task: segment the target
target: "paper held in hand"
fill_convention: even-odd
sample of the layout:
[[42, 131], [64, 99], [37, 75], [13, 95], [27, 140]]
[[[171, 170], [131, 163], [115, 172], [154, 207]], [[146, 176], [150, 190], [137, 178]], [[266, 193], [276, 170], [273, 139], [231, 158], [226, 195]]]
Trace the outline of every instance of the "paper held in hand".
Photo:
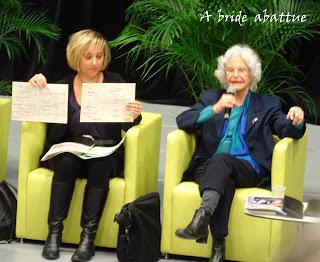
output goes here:
[[68, 103], [68, 84], [47, 84], [47, 88], [39, 88], [34, 86], [30, 83], [26, 82], [12, 82], [12, 120], [25, 121], [41, 122], [52, 123], [67, 123]]
[[71, 153], [85, 160], [87, 159], [103, 157], [110, 155], [116, 151], [124, 141], [125, 137], [122, 138], [122, 139], [117, 145], [109, 147], [93, 146], [95, 145], [89, 146], [80, 143], [70, 142], [66, 142], [53, 145], [49, 150], [41, 159], [41, 161], [45, 161], [57, 155], [62, 153], [67, 152]]
[[83, 83], [82, 88], [82, 98], [81, 105], [80, 122], [133, 122], [134, 120], [132, 115], [126, 108], [127, 103], [135, 100], [135, 91], [136, 83]]

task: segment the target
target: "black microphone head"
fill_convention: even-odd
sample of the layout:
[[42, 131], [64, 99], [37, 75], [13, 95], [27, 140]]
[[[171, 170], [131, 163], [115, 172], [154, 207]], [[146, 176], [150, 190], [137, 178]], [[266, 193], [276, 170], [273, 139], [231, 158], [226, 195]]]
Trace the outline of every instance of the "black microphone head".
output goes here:
[[226, 91], [227, 94], [231, 94], [235, 95], [236, 93], [236, 88], [233, 86], [229, 86]]

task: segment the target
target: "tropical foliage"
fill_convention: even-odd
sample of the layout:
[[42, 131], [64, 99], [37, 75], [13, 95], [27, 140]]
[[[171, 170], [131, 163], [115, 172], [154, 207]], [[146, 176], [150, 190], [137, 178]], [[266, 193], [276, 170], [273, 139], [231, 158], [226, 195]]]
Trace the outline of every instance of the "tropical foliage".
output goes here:
[[[288, 95], [297, 103], [303, 104], [311, 116], [316, 116], [315, 103], [298, 82], [303, 76], [298, 67], [288, 62], [288, 56], [296, 52], [300, 40], [311, 40], [314, 35], [320, 33], [315, 26], [320, 23], [320, 5], [310, 0], [260, 0], [256, 1], [246, 0], [136, 0], [127, 10], [127, 25], [118, 38], [111, 42], [112, 47], [124, 48], [127, 64], [135, 65], [140, 61], [138, 65], [142, 78], [147, 80], [162, 70], [168, 74], [171, 70], [179, 70], [183, 77], [189, 93], [196, 98], [202, 89], [219, 88], [219, 84], [213, 74], [217, 64], [216, 58], [225, 52], [227, 48], [237, 43], [247, 44], [257, 51], [263, 61], [263, 77], [258, 86], [258, 92], [279, 96], [282, 99]], [[287, 15], [295, 15], [297, 21], [293, 22], [291, 17], [290, 22], [280, 21], [280, 14]], [[270, 15], [269, 19], [264, 21], [257, 20], [256, 15], [260, 14], [263, 19], [264, 12]], [[247, 19], [244, 23], [237, 22], [236, 16], [241, 14], [241, 20], [245, 14]], [[219, 15], [234, 15], [233, 19], [220, 16], [219, 22]], [[306, 15], [304, 20], [301, 15]], [[273, 13], [273, 20], [270, 19]]]
[[[43, 38], [49, 38], [57, 40], [59, 37], [59, 30], [48, 18], [45, 14], [39, 11], [32, 10], [30, 5], [26, 5], [23, 0], [0, 0], [1, 9], [0, 10], [0, 51], [4, 52], [8, 56], [10, 60], [19, 59], [22, 55], [27, 56], [27, 47], [34, 45], [36, 49], [38, 57], [38, 61], [45, 62]], [[3, 80], [0, 83], [0, 94], [7, 95], [11, 94], [10, 82]]]

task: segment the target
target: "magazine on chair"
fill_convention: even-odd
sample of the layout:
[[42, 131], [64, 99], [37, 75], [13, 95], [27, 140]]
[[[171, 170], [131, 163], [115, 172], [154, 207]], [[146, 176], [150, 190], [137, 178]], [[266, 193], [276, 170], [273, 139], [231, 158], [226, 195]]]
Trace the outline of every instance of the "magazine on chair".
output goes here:
[[245, 209], [246, 209], [257, 214], [266, 214], [273, 215], [278, 214], [287, 215], [287, 213], [283, 211], [284, 202], [284, 198], [275, 197], [255, 196], [247, 196], [245, 202]]
[[303, 218], [303, 213], [307, 206], [299, 200], [286, 196], [283, 198], [268, 196], [247, 196], [245, 202], [245, 209], [251, 213], [258, 215], [282, 215], [291, 217], [296, 218]]

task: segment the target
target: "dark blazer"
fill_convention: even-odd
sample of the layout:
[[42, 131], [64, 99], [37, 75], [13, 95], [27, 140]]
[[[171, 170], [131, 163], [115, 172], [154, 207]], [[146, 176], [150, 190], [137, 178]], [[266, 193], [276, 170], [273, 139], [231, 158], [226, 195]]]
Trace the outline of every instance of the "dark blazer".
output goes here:
[[[306, 129], [305, 124], [301, 130], [292, 125], [291, 121], [286, 119], [286, 115], [281, 110], [281, 105], [280, 100], [276, 97], [252, 93], [247, 110], [246, 135], [246, 142], [249, 150], [253, 158], [270, 172], [274, 143], [272, 135], [275, 134], [281, 138], [288, 137], [298, 139], [302, 137]], [[221, 138], [224, 121], [224, 112], [216, 115], [211, 119], [199, 125], [195, 123], [202, 109], [207, 106], [211, 106], [217, 102], [223, 94], [223, 90], [208, 90], [202, 92], [199, 99], [199, 102], [186, 111], [180, 114], [177, 118], [177, 124], [179, 128], [184, 130], [189, 133], [199, 132], [195, 154], [192, 162], [190, 166], [197, 167], [196, 160], [203, 158], [210, 158], [216, 150]]]
[[[67, 124], [47, 124], [47, 130], [45, 147], [42, 156], [49, 150], [52, 145], [63, 142], [68, 142], [71, 138], [68, 132], [67, 128]], [[139, 124], [142, 118], [141, 115], [135, 119], [134, 122], [124, 123], [105, 123], [106, 127], [106, 131], [104, 139], [112, 139], [120, 143], [121, 137], [121, 129], [126, 131], [131, 127], [137, 124]], [[108, 72], [104, 72], [104, 82], [109, 83], [125, 83], [124, 79], [119, 75], [114, 73]], [[66, 78], [58, 81], [55, 83], [62, 84], [69, 84], [69, 95], [73, 86], [73, 82], [75, 75], [74, 74]], [[120, 154], [123, 158], [123, 148], [121, 147], [117, 150], [117, 154]], [[72, 114], [70, 106], [68, 106], [68, 122]], [[47, 163], [43, 163], [44, 166], [48, 167]], [[51, 167], [51, 164], [48, 166]]]

